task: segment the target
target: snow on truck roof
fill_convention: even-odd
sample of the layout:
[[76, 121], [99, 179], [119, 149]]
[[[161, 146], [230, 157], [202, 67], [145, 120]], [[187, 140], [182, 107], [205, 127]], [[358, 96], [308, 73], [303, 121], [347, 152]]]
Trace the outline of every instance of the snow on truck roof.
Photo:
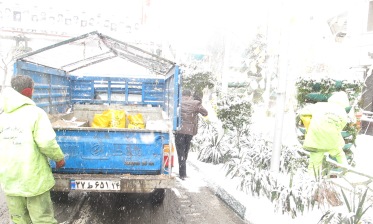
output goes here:
[[167, 75], [171, 69], [175, 66], [176, 63], [152, 53], [148, 52], [137, 47], [105, 35], [95, 31], [79, 36], [48, 46], [19, 56], [17, 59], [31, 62], [49, 67], [60, 69], [70, 73], [85, 75], [89, 74], [100, 75], [110, 74], [111, 75], [127, 75], [127, 73], [138, 75], [154, 76], [163, 75]]

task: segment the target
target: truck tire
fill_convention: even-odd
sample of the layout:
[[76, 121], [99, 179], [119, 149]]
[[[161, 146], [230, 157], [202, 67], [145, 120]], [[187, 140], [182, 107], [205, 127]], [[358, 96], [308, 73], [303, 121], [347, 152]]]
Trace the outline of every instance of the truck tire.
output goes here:
[[56, 202], [65, 203], [68, 201], [68, 196], [69, 192], [51, 191], [50, 193], [52, 201]]
[[150, 198], [152, 206], [153, 205], [158, 205], [163, 203], [165, 196], [165, 189], [155, 189], [151, 194]]

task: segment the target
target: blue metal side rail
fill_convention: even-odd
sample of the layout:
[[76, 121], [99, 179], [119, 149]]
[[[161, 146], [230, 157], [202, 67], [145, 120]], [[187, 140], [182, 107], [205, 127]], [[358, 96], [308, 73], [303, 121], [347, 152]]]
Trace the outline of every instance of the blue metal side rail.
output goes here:
[[[126, 78], [114, 77], [83, 77], [71, 76], [71, 103], [89, 103], [100, 104], [104, 103], [111, 104], [122, 104], [126, 105], [130, 104], [160, 106], [164, 107], [165, 80], [161, 79]], [[95, 96], [104, 96], [104, 98], [99, 99]]]

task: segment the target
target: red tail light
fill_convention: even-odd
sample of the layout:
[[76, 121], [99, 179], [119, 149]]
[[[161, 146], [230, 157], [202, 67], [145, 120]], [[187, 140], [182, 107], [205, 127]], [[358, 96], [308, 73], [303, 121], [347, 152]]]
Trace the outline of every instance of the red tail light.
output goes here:
[[[165, 167], [169, 167], [169, 165], [170, 163], [172, 168], [174, 165], [174, 148], [173, 146], [171, 151], [170, 152], [170, 147], [169, 145], [165, 145], [163, 146], [164, 154], [164, 163]], [[170, 157], [171, 156], [171, 159], [169, 159]], [[172, 156], [170, 155], [172, 154]]]

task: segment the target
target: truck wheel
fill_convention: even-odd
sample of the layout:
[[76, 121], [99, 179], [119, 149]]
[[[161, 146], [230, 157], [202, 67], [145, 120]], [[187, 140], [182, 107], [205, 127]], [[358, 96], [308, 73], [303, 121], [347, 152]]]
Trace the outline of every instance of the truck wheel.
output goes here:
[[162, 203], [164, 199], [165, 195], [165, 189], [155, 189], [151, 194], [151, 201], [152, 205], [158, 205]]
[[55, 191], [51, 191], [50, 193], [52, 201], [57, 202], [64, 203], [68, 201], [68, 193], [70, 192], [63, 192]]

